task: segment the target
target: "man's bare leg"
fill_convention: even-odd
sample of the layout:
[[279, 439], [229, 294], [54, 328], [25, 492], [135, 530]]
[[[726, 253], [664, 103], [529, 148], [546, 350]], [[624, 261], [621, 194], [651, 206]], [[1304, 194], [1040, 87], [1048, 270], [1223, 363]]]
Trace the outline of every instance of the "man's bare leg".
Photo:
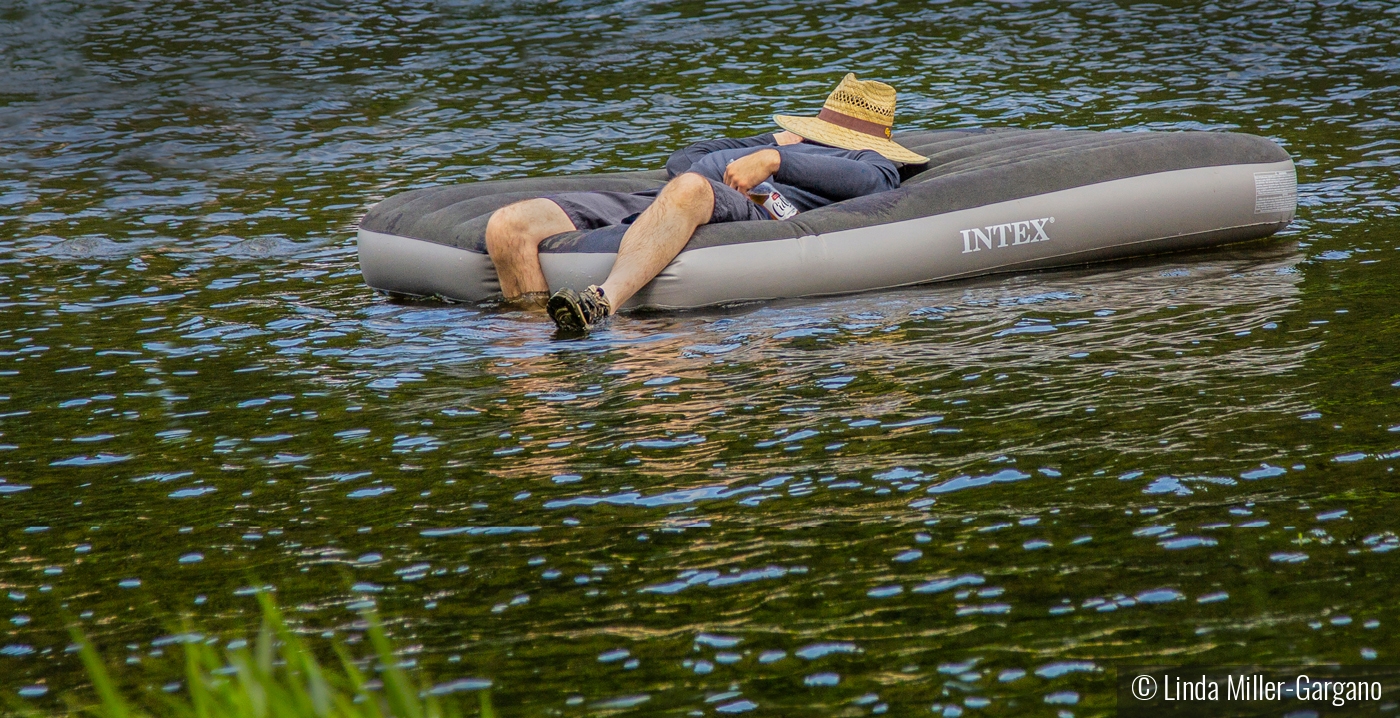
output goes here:
[[555, 203], [547, 199], [532, 199], [509, 205], [494, 212], [488, 221], [485, 236], [487, 250], [497, 272], [502, 293], [507, 301], [543, 306], [548, 297], [549, 287], [540, 265], [538, 246], [544, 238], [577, 229], [565, 212]]
[[698, 227], [709, 222], [714, 208], [714, 191], [707, 179], [695, 173], [685, 173], [675, 178], [665, 186], [653, 204], [640, 214], [624, 235], [614, 264], [601, 289], [614, 312], [658, 274], [678, 255]]

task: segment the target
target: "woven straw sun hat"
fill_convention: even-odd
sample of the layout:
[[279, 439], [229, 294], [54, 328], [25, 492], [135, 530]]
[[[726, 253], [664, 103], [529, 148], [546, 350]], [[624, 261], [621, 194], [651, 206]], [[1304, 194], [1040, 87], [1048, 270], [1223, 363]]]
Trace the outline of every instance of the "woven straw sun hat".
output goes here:
[[849, 150], [874, 150], [891, 161], [909, 164], [925, 164], [929, 158], [917, 154], [890, 140], [895, 111], [896, 91], [892, 86], [878, 81], [861, 81], [852, 73], [848, 73], [829, 96], [817, 117], [775, 115], [774, 120], [780, 127], [811, 141]]

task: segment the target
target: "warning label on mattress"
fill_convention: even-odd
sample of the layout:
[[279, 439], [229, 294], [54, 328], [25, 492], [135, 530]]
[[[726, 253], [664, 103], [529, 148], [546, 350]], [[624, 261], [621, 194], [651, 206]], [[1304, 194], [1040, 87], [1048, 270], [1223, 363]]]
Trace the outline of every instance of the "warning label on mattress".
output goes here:
[[1276, 171], [1272, 172], [1254, 172], [1256, 195], [1255, 214], [1270, 212], [1291, 211], [1296, 207], [1296, 174], [1292, 171]]

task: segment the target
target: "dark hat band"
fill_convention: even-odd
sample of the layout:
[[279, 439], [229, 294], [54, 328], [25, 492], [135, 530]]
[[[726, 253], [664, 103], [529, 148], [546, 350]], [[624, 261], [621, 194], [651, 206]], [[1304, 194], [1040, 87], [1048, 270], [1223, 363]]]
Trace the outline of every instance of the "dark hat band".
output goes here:
[[818, 119], [822, 120], [841, 127], [884, 139], [890, 139], [892, 130], [891, 126], [859, 119], [824, 107], [818, 114]]

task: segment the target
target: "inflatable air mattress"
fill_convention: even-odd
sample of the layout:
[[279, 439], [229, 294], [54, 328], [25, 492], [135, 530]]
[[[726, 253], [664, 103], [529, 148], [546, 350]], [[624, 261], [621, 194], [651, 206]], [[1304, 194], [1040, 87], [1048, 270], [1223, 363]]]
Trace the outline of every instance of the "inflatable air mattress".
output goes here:
[[[1271, 140], [1245, 134], [1214, 132], [1110, 132], [996, 129], [905, 132], [894, 139], [931, 160], [925, 165], [905, 167], [900, 189], [831, 204], [783, 221], [751, 221], [701, 226], [678, 257], [626, 306], [673, 309], [760, 300], [850, 293], [998, 273], [1045, 269], [1145, 255], [1189, 250], [1265, 237], [1288, 225], [1296, 209], [1296, 173], [1289, 155]], [[564, 191], [607, 190], [630, 192], [656, 188], [667, 180], [664, 170], [643, 172], [501, 180], [415, 190], [389, 197], [371, 208], [360, 224], [358, 239], [362, 273], [368, 286], [393, 294], [476, 301], [500, 296], [497, 278], [485, 250], [484, 229], [491, 211], [516, 201]], [[541, 244], [541, 264], [552, 290], [603, 282], [627, 226], [555, 234]]]

